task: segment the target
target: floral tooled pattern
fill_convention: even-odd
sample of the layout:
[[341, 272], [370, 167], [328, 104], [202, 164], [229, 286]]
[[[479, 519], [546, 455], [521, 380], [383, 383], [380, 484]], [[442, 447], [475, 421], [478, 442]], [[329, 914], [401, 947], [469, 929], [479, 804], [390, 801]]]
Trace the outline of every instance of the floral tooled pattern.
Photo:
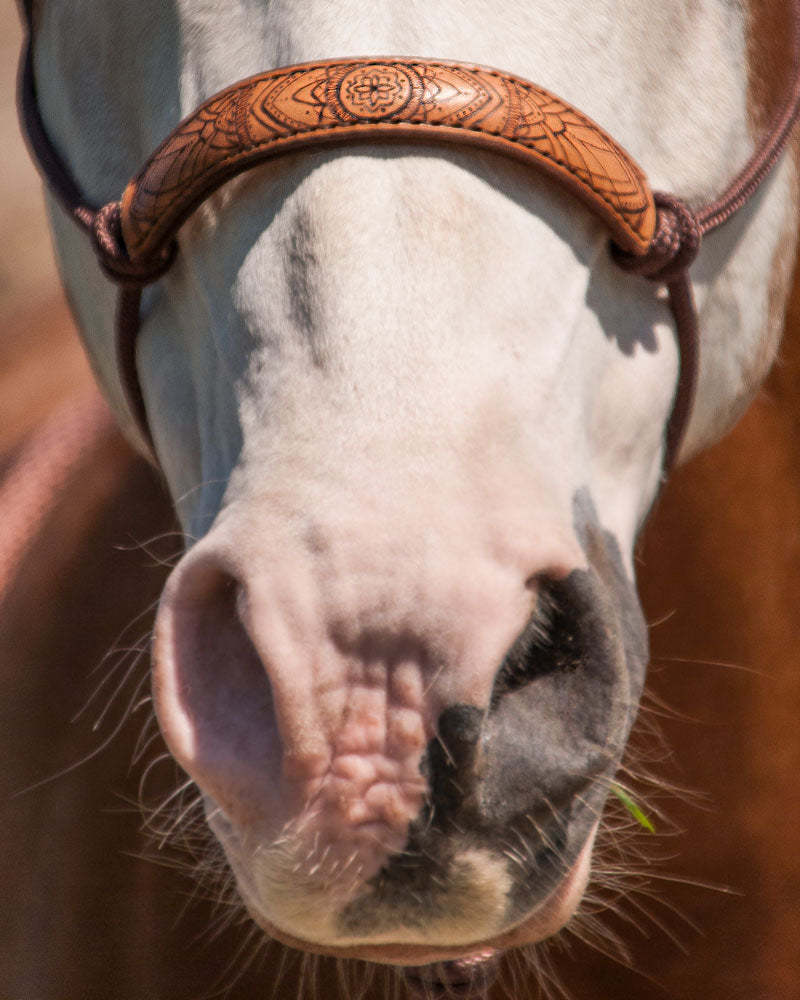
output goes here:
[[436, 138], [488, 146], [538, 165], [560, 180], [608, 222], [616, 238], [636, 253], [648, 244], [655, 219], [650, 191], [640, 169], [607, 134], [573, 107], [538, 86], [505, 74], [451, 63], [390, 60], [350, 60], [275, 71], [239, 84], [209, 100], [177, 128], [127, 189], [123, 201], [123, 224], [130, 255], [144, 257], [154, 252], [201, 200], [238, 170], [287, 149], [337, 137], [370, 138], [393, 134], [408, 138], [418, 131], [423, 139]]
[[368, 67], [349, 68], [338, 82], [336, 89], [336, 96], [341, 109], [354, 121], [368, 121], [379, 120], [405, 112], [414, 95], [415, 90], [419, 91], [419, 77], [402, 66], [385, 64], [375, 64]]
[[645, 209], [642, 174], [618, 147], [610, 145], [608, 138], [592, 123], [572, 107], [544, 92], [538, 93], [529, 87], [521, 88], [520, 117], [516, 131], [517, 140], [552, 158], [554, 162], [567, 165], [572, 172], [595, 191], [617, 201], [621, 210], [633, 215]]
[[[237, 102], [220, 96], [210, 100], [181, 125], [151, 158], [139, 176], [135, 199], [125, 214], [125, 197], [123, 201], [123, 221], [125, 241], [130, 255], [135, 258], [137, 246], [151, 242], [156, 219], [171, 211], [179, 203], [184, 192], [196, 187], [198, 180], [214, 171], [215, 165], [242, 145], [243, 137], [240, 124], [237, 120]], [[130, 184], [126, 196], [131, 190]]]

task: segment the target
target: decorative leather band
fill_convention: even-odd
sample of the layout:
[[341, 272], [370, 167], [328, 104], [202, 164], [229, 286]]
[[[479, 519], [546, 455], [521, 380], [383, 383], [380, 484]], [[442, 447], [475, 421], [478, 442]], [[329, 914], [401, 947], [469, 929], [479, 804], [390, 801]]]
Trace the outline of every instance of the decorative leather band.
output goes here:
[[440, 140], [490, 149], [542, 169], [580, 199], [606, 223], [617, 246], [638, 257], [646, 253], [655, 229], [656, 209], [643, 171], [606, 132], [568, 103], [528, 81], [498, 71], [451, 62], [388, 58], [329, 61], [274, 70], [242, 81], [211, 98], [185, 119], [155, 152], [124, 192], [121, 211], [122, 232], [131, 262], [155, 258], [198, 205], [227, 180], [244, 169], [272, 157], [313, 145], [359, 139]]

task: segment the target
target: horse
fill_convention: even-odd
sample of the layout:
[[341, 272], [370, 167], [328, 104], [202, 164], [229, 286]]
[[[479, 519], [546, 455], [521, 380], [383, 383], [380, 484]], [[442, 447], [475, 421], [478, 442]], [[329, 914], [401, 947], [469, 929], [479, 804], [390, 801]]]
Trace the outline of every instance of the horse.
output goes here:
[[[647, 632], [633, 586], [635, 540], [661, 486], [665, 427], [672, 408], [679, 362], [666, 303], [641, 280], [615, 271], [603, 225], [547, 180], [485, 152], [396, 145], [308, 152], [240, 177], [211, 198], [182, 228], [174, 268], [143, 300], [137, 367], [152, 445], [134, 421], [113, 355], [114, 299], [75, 224], [51, 202], [52, 224], [65, 282], [103, 388], [129, 437], [158, 456], [187, 546], [161, 598], [154, 639], [154, 691], [158, 717], [171, 752], [203, 792], [205, 808], [252, 918], [277, 939], [324, 954], [417, 967], [443, 961], [484, 970], [502, 949], [548, 937], [571, 918], [586, 885], [592, 843], [636, 712], [646, 657]], [[559, 13], [523, 6], [505, 22], [478, 7], [469, 23], [444, 10], [360, 19], [318, 4], [303, 12], [208, 5], [145, 17], [144, 5], [122, 5], [111, 25], [98, 9], [63, 12], [43, 2], [35, 13], [37, 94], [44, 124], [92, 201], [107, 202], [179, 116], [231, 81], [282, 63], [320, 60], [331, 52], [439, 51], [441, 58], [510, 66], [600, 118], [658, 184], [703, 201], [747, 154], [758, 87], [747, 71], [748, 37], [740, 11], [710, 1], [684, 12], [614, 3], [575, 33], [567, 4]], [[796, 221], [791, 158], [786, 157], [768, 186], [727, 228], [707, 238], [693, 273], [703, 333], [697, 394], [679, 456], [684, 460], [726, 431], [756, 390], [774, 355], [790, 280]], [[680, 57], [666, 62], [658, 91], [646, 83], [669, 38]], [[108, 44], [111, 32], [135, 39], [145, 22], [148, 42], [122, 51]], [[711, 94], [694, 118], [675, 113], [696, 93]], [[80, 16], [81, 29], [65, 34], [65, 19]]]

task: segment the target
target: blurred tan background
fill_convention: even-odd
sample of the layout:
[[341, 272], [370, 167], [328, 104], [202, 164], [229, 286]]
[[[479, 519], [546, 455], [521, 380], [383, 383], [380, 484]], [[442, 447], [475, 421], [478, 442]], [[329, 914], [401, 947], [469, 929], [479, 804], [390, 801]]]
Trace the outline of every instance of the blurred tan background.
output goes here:
[[39, 182], [19, 133], [15, 100], [16, 70], [22, 35], [14, 0], [5, 0], [0, 7], [0, 140], [2, 151], [0, 158], [0, 315], [4, 320], [12, 312], [30, 303], [31, 299], [52, 296], [57, 280], [49, 245]]

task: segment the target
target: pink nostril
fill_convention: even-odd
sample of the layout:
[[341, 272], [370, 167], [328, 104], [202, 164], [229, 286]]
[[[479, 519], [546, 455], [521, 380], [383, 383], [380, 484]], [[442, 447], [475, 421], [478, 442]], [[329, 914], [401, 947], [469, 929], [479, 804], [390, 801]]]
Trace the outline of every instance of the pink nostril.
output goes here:
[[269, 676], [240, 618], [241, 585], [212, 557], [190, 558], [176, 570], [165, 591], [157, 619], [154, 649], [154, 692], [156, 709], [164, 735], [175, 757], [206, 794], [210, 794], [227, 812], [238, 789], [263, 781], [263, 774], [280, 766], [280, 748]]

